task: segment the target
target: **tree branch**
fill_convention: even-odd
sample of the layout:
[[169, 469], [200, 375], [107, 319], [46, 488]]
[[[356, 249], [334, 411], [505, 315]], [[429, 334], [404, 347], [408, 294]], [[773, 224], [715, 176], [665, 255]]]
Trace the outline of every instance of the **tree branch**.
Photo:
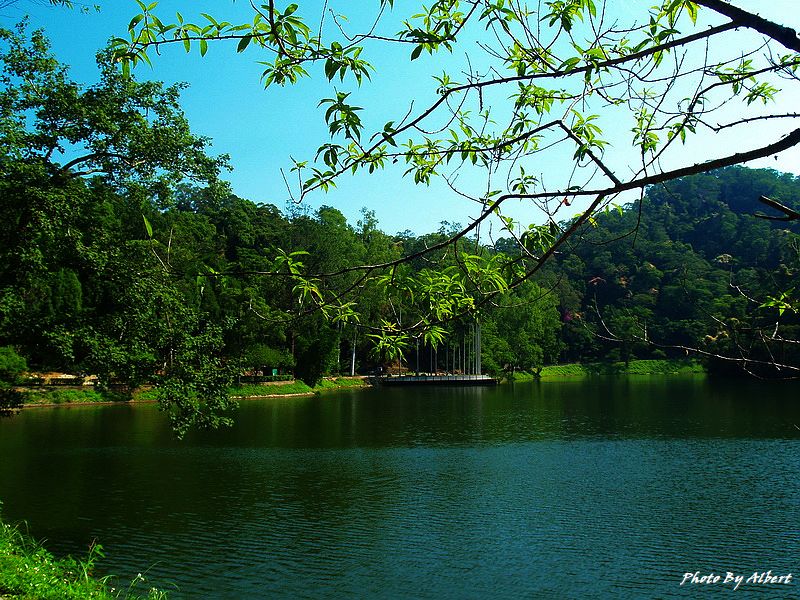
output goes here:
[[547, 78], [557, 78], [585, 73], [614, 66], [647, 57], [656, 53], [684, 45], [722, 33], [736, 28], [736, 24], [729, 23], [722, 25], [716, 26], [700, 32], [662, 44], [650, 47], [640, 51], [582, 67], [566, 70], [556, 70], [549, 72], [495, 79], [457, 86], [448, 89], [447, 93], [485, 87], [493, 85]]
[[[80, 157], [79, 157], [67, 163], [60, 168], [60, 172], [64, 173], [68, 173], [71, 169], [80, 164], [96, 160], [103, 157], [110, 158], [117, 158], [126, 164], [132, 167], [136, 164], [132, 162], [126, 156], [118, 153], [104, 152], [94, 152]], [[90, 172], [102, 172], [102, 169], [95, 169]]]
[[789, 49], [800, 52], [800, 39], [795, 30], [789, 27], [783, 26], [763, 18], [756, 14], [746, 11], [721, 0], [695, 0], [695, 2], [729, 18], [737, 26], [753, 29], [780, 43]]
[[765, 196], [760, 196], [759, 201], [787, 215], [783, 217], [772, 216], [760, 214], [755, 214], [756, 217], [769, 220], [784, 221], [800, 220], [800, 213], [780, 203]]

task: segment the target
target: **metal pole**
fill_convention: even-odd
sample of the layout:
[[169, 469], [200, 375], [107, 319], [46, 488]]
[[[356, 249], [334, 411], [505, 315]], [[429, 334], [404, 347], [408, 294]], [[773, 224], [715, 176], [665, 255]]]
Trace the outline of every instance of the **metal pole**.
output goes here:
[[471, 323], [469, 328], [468, 347], [468, 365], [469, 363], [468, 374], [470, 375], [472, 374], [474, 365], [473, 363], [474, 359], [474, 351], [473, 347], [474, 341], [474, 333], [473, 326]]
[[479, 322], [476, 322], [477, 334], [477, 341], [478, 349], [476, 357], [477, 361], [477, 365], [476, 374], [480, 376], [481, 374], [481, 352], [482, 348], [481, 347], [482, 343], [481, 332], [481, 327]]
[[355, 374], [356, 347], [357, 329], [358, 328], [354, 328], [354, 334], [352, 344], [351, 365], [350, 374], [352, 378]]
[[473, 364], [474, 368], [473, 369], [473, 374], [477, 376], [478, 356], [478, 339], [477, 322], [473, 324], [473, 345], [474, 349]]

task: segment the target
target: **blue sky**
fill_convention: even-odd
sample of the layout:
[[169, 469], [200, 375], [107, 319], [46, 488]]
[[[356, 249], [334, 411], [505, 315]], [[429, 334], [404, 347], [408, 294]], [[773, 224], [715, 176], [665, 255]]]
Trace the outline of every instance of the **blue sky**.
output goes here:
[[[452, 55], [423, 56], [412, 63], [408, 61], [409, 46], [369, 48], [368, 58], [377, 67], [372, 79], [359, 88], [351, 81], [328, 83], [319, 71], [295, 86], [262, 88], [259, 78], [262, 69], [257, 51], [236, 55], [234, 45], [213, 45], [202, 60], [196, 50], [189, 55], [176, 47], [153, 59], [154, 68], [138, 67], [135, 72], [138, 79], [156, 79], [170, 83], [184, 81], [191, 85], [183, 94], [183, 107], [195, 132], [212, 138], [214, 152], [230, 154], [234, 170], [226, 176], [238, 195], [259, 202], [269, 202], [283, 208], [289, 196], [279, 169], [288, 170], [292, 157], [299, 160], [312, 159], [317, 147], [329, 139], [318, 99], [333, 96], [333, 88], [352, 92], [353, 103], [363, 106], [366, 130], [403, 116], [412, 102], [417, 111], [436, 98], [431, 77], [444, 69], [457, 74], [466, 62], [463, 49]], [[363, 206], [375, 211], [382, 228], [389, 233], [409, 229], [419, 234], [437, 229], [441, 221], [465, 223], [478, 212], [477, 206], [453, 193], [442, 181], [429, 186], [415, 186], [410, 178], [402, 178], [400, 164], [376, 175], [341, 178], [335, 191], [313, 195], [307, 203], [312, 210], [322, 204], [336, 206], [354, 224]], [[93, 55], [112, 35], [123, 35], [137, 8], [134, 0], [98, 0], [101, 12], [57, 9], [42, 2], [20, 0], [17, 6], [4, 9], [0, 21], [10, 25], [25, 13], [30, 13], [32, 26], [46, 29], [58, 59], [71, 65], [73, 78], [89, 84], [96, 79]], [[779, 138], [778, 129], [760, 128], [751, 140], [713, 139], [710, 144], [686, 146], [698, 162], [740, 143], [743, 151], [761, 135], [770, 140]], [[159, 4], [159, 12], [171, 17], [181, 5], [188, 21], [194, 13], [184, 7], [210, 6], [212, 15], [235, 9], [246, 15], [247, 2], [184, 2], [165, 0]], [[795, 0], [774, 0], [757, 4], [763, 15], [800, 29]], [[622, 178], [629, 172], [622, 148], [630, 137], [630, 126], [621, 125], [618, 132], [609, 132], [617, 151], [611, 159]], [[794, 149], [775, 160], [771, 158], [754, 164], [800, 174], [800, 153]], [[344, 4], [353, 31], [363, 27], [369, 13], [356, 7], [377, 7], [377, 0]], [[535, 167], [540, 174], [553, 176], [566, 165], [570, 155], [556, 154]], [[486, 185], [482, 175], [464, 172], [459, 179], [459, 186], [480, 196]], [[526, 205], [510, 209], [513, 215], [526, 221], [542, 220], [542, 216]], [[393, 33], [406, 2], [396, 1], [395, 16], [386, 32]], [[299, 3], [318, 18], [321, 1], [309, 0]], [[792, 94], [782, 101], [794, 110], [800, 99]], [[612, 10], [625, 11], [625, 1], [611, 1]], [[466, 48], [473, 48], [478, 39], [469, 40]]]

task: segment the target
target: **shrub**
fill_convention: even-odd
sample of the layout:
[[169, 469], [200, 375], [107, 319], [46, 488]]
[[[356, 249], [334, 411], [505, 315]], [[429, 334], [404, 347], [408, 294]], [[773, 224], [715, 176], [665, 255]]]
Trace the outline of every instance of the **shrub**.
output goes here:
[[27, 364], [24, 358], [18, 354], [11, 346], [0, 347], [0, 384], [12, 385], [18, 383], [23, 372], [27, 371]]

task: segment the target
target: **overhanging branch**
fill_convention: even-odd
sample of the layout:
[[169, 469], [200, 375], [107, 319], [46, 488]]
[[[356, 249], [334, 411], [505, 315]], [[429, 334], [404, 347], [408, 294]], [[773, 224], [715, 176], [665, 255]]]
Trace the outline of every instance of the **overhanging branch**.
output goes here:
[[800, 39], [794, 29], [773, 22], [763, 18], [756, 14], [744, 10], [721, 0], [693, 0], [698, 4], [710, 9], [729, 18], [735, 25], [753, 29], [780, 43], [789, 49], [800, 52]]
[[768, 206], [785, 214], [783, 217], [773, 216], [756, 213], [754, 216], [764, 219], [779, 221], [789, 221], [800, 220], [800, 213], [776, 201], [765, 196], [760, 196], [759, 201]]

